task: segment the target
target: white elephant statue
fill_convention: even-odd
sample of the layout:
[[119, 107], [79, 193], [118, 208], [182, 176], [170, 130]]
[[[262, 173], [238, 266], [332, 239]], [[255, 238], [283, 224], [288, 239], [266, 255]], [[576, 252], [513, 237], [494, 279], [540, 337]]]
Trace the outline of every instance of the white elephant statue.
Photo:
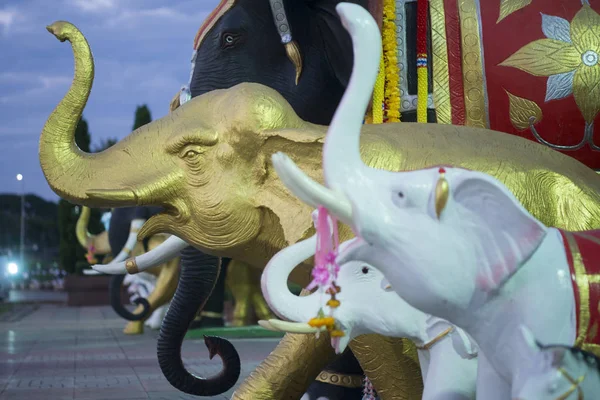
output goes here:
[[[154, 275], [143, 272], [134, 275], [127, 274], [124, 279], [123, 284], [124, 285], [128, 286], [128, 292], [130, 295], [130, 301], [133, 303], [136, 298], [146, 298], [154, 291], [157, 279]], [[168, 304], [165, 304], [154, 311], [149, 318], [145, 321], [144, 325], [154, 330], [159, 329], [168, 308]]]
[[[361, 334], [375, 333], [392, 337], [405, 337], [414, 341], [417, 347], [424, 384], [423, 400], [460, 400], [475, 399], [477, 367], [477, 351], [475, 343], [460, 329], [441, 319], [427, 315], [410, 306], [395, 293], [384, 276], [379, 270], [364, 262], [352, 261], [341, 266], [336, 281], [341, 290], [335, 297], [341, 302], [335, 311], [335, 319], [344, 333], [336, 350], [342, 352], [350, 341]], [[290, 292], [287, 284], [289, 276], [294, 268], [316, 253], [317, 235], [284, 249], [274, 256], [263, 271], [261, 283], [263, 294], [270, 307], [278, 316], [291, 322], [270, 319], [264, 326], [293, 333], [314, 333], [320, 330], [305, 323], [317, 314], [321, 306], [327, 316], [330, 310], [319, 291], [306, 296], [297, 296]], [[341, 252], [349, 243], [361, 239], [354, 239], [340, 245]]]
[[571, 399], [596, 399], [600, 394], [600, 359], [589, 353], [575, 347], [561, 346], [548, 346], [539, 344], [533, 335], [526, 327], [522, 327], [522, 351], [529, 356], [529, 362], [519, 367], [513, 380], [512, 399], [520, 400], [531, 399], [542, 400]]
[[354, 42], [354, 68], [349, 85], [327, 133], [323, 155], [323, 169], [326, 186], [311, 180], [284, 154], [273, 155], [273, 161], [280, 178], [297, 197], [313, 207], [326, 206], [331, 214], [350, 226], [364, 241], [351, 244], [337, 263], [342, 264], [355, 260], [366, 262], [382, 271], [395, 291], [409, 304], [425, 313], [444, 319], [464, 329], [479, 345], [478, 362], [477, 399], [502, 400], [510, 398], [514, 371], [529, 359], [518, 348], [521, 325], [527, 325], [541, 342], [581, 347], [600, 355], [600, 312], [597, 306], [600, 299], [600, 266], [599, 257], [600, 231], [574, 233], [547, 227], [534, 218], [502, 183], [486, 174], [459, 168], [438, 167], [408, 172], [392, 172], [368, 168], [361, 159], [359, 149], [361, 124], [374, 86], [381, 49], [377, 25], [368, 12], [359, 6], [340, 4], [337, 9]]

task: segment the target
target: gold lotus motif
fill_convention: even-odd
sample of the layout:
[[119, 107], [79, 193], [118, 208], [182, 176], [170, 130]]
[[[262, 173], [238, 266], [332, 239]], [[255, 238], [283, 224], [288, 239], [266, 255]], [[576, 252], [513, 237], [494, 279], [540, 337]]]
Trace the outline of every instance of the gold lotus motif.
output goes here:
[[592, 123], [600, 109], [600, 15], [593, 10], [588, 4], [584, 4], [582, 8], [576, 15], [570, 23], [563, 18], [546, 15], [542, 15], [542, 28], [546, 38], [534, 41], [526, 45], [513, 54], [499, 65], [515, 67], [536, 76], [549, 77], [547, 85], [546, 101], [565, 98], [573, 94], [577, 105], [588, 125]]

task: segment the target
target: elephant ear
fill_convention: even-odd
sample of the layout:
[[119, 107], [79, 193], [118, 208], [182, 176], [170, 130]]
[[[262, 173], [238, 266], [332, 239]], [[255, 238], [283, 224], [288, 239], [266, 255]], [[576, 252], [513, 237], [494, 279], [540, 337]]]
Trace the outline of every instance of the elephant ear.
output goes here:
[[547, 228], [528, 213], [525, 209], [507, 188], [500, 182], [488, 175], [478, 172], [469, 171], [458, 176], [450, 182], [450, 190], [455, 205], [459, 206], [460, 223], [467, 228], [468, 240], [472, 240], [477, 249], [478, 286], [488, 292], [496, 289], [506, 281], [536, 250], [546, 235]]
[[[342, 1], [338, 0], [304, 0], [315, 11], [316, 19], [324, 47], [326, 58], [336, 78], [344, 87], [348, 85], [353, 66], [353, 46], [351, 38], [349, 34], [343, 26], [335, 8]], [[360, 5], [367, 9], [368, 5], [368, 0], [348, 0], [346, 2]]]

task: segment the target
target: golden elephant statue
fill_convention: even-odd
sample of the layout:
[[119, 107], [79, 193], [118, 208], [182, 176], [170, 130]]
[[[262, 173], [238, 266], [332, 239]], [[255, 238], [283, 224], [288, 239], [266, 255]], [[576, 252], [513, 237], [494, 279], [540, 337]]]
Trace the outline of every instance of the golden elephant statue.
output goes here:
[[[69, 23], [58, 23], [49, 28], [60, 40], [70, 40], [74, 50], [76, 65], [74, 82], [66, 96], [49, 117], [40, 137], [40, 161], [49, 186], [60, 196], [72, 202], [92, 207], [120, 207], [153, 204], [165, 210], [149, 219], [139, 233], [143, 238], [162, 233], [172, 234], [210, 255], [233, 258], [260, 270], [281, 249], [314, 234], [310, 208], [286, 190], [271, 165], [271, 155], [282, 150], [316, 181], [323, 182], [321, 170], [322, 146], [327, 127], [307, 123], [300, 119], [280, 94], [262, 85], [247, 83], [224, 90], [218, 90], [196, 97], [166, 116], [136, 130], [124, 140], [102, 153], [87, 154], [78, 149], [73, 138], [76, 124], [87, 101], [93, 81], [93, 62], [89, 46], [81, 33]], [[488, 173], [503, 182], [535, 217], [547, 225], [569, 230], [600, 229], [600, 176], [574, 159], [536, 143], [514, 136], [484, 129], [432, 124], [391, 123], [380, 125], [364, 125], [361, 137], [362, 159], [372, 167], [394, 171], [420, 169], [435, 164], [455, 165]], [[326, 334], [317, 340], [311, 335], [287, 334], [278, 346], [235, 393], [235, 399], [299, 398], [308, 385], [334, 356]], [[350, 346], [383, 399], [417, 399], [422, 389], [414, 345], [404, 340], [365, 335], [351, 342]], [[308, 284], [311, 265], [307, 261], [290, 279], [302, 285]], [[348, 229], [341, 229], [340, 240], [353, 236]], [[143, 265], [140, 257], [137, 268]]]

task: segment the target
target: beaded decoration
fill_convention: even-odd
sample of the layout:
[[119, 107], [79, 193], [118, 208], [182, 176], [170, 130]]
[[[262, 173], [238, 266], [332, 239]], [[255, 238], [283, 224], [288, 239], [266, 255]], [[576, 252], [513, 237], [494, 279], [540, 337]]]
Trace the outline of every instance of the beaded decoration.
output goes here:
[[428, 68], [427, 45], [427, 33], [428, 11], [428, 0], [417, 0], [417, 83], [418, 87], [417, 92], [417, 123], [427, 123], [428, 82]]
[[376, 394], [372, 384], [370, 380], [365, 375], [364, 382], [363, 391], [363, 395], [362, 400], [376, 400]]

